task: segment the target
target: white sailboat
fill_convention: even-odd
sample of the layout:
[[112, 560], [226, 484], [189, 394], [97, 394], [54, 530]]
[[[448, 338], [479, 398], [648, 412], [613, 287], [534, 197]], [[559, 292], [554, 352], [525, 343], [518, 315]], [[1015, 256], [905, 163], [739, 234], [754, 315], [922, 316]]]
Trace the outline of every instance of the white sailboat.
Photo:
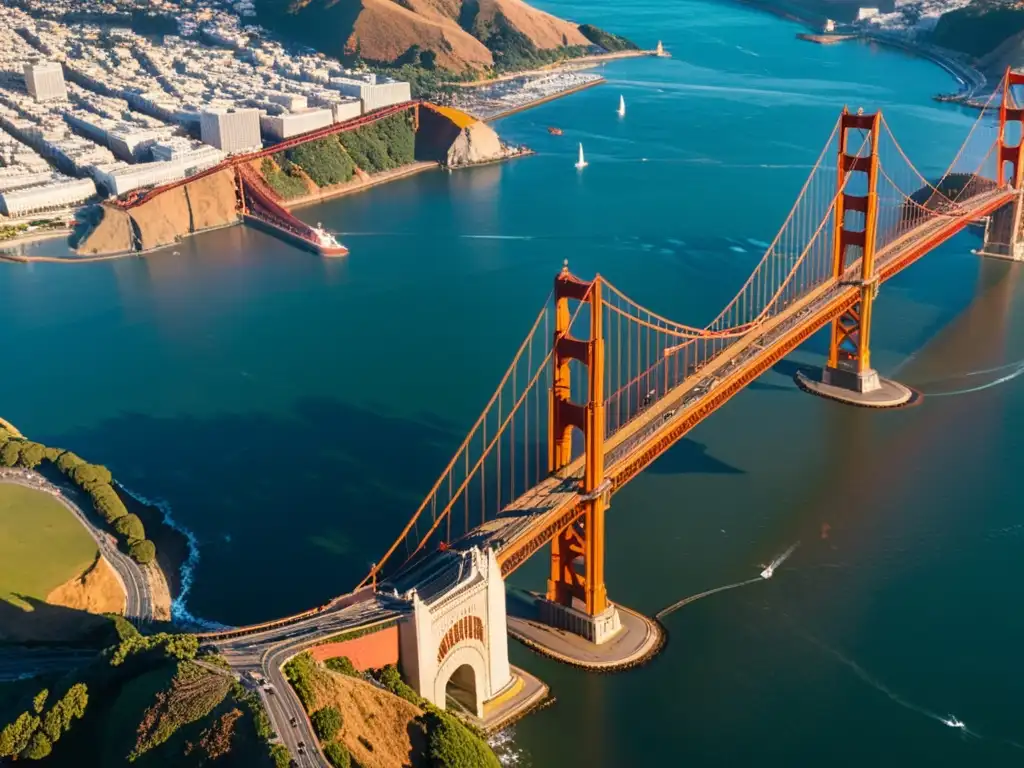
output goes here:
[[617, 113], [619, 117], [624, 117], [626, 113], [624, 98], [621, 94], [618, 108]]
[[578, 160], [575, 166], [577, 169], [581, 169], [586, 168], [588, 164], [584, 157], [584, 153], [582, 143], [579, 143]]

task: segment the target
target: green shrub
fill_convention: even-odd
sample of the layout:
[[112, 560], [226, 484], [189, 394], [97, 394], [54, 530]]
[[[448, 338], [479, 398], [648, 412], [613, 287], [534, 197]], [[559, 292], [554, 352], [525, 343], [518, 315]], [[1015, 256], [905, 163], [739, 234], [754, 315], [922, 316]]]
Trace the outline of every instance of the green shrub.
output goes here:
[[400, 673], [394, 665], [388, 665], [380, 670], [377, 676], [378, 681], [390, 692], [410, 702], [417, 706], [422, 706], [424, 701], [413, 689], [402, 680]]
[[90, 490], [94, 505], [98, 513], [109, 523], [113, 523], [129, 514], [120, 498], [109, 484], [94, 483]]
[[583, 24], [578, 27], [580, 33], [591, 42], [607, 51], [612, 52], [627, 50], [638, 50], [639, 46], [625, 38], [605, 31], [595, 26], [588, 24]]
[[0, 464], [6, 467], [14, 467], [19, 463], [20, 455], [21, 441], [15, 439], [7, 442], [0, 451]]
[[62, 453], [62, 449], [57, 448], [53, 448], [47, 447], [45, 450], [45, 458], [49, 461], [56, 462]]
[[351, 756], [347, 749], [341, 744], [337, 742], [331, 742], [323, 746], [323, 752], [329, 763], [335, 768], [350, 768], [351, 764]]
[[144, 565], [151, 563], [155, 560], [156, 552], [155, 546], [152, 541], [144, 539], [139, 541], [135, 541], [130, 544], [129, 551], [129, 555], [138, 563]]
[[112, 479], [110, 471], [105, 466], [83, 463], [74, 467], [71, 473], [72, 480], [81, 487], [86, 488], [94, 484], [110, 484]]
[[273, 744], [270, 748], [270, 754], [276, 768], [289, 768], [291, 761], [290, 755], [286, 747], [281, 744]]
[[326, 706], [312, 713], [310, 717], [314, 730], [321, 742], [328, 742], [333, 740], [342, 727], [342, 717], [340, 712], [335, 706]]
[[36, 694], [36, 695], [33, 699], [33, 710], [36, 715], [41, 714], [45, 706], [49, 693], [48, 689], [44, 688]]
[[34, 733], [40, 728], [40, 718], [26, 712], [20, 715], [15, 721], [9, 724], [0, 731], [0, 757], [12, 757], [20, 753], [28, 747]]
[[22, 757], [29, 760], [41, 760], [49, 756], [52, 751], [52, 742], [42, 733], [37, 731], [32, 737], [27, 747], [21, 754]]
[[70, 451], [62, 452], [56, 462], [59, 469], [64, 473], [70, 475], [75, 468], [86, 463], [78, 456]]
[[[260, 169], [269, 186], [283, 199], [290, 199], [308, 194], [309, 190], [304, 180], [298, 175], [298, 171], [293, 169], [291, 163], [286, 160], [284, 153], [279, 153], [273, 156], [282, 170], [276, 169], [268, 157], [264, 159]], [[292, 171], [297, 175], [290, 175]]]
[[354, 666], [348, 657], [342, 656], [325, 660], [324, 665], [333, 671], [350, 676], [357, 677], [363, 677], [360, 673]]
[[355, 165], [334, 136], [324, 138], [304, 143], [286, 152], [287, 158], [294, 164], [299, 166], [317, 186], [322, 187], [347, 182], [352, 178]]
[[130, 544], [145, 539], [145, 532], [143, 524], [137, 515], [133, 514], [127, 514], [115, 520], [114, 525], [116, 532], [127, 539]]
[[28, 469], [33, 469], [39, 465], [45, 457], [45, 447], [36, 442], [28, 441], [23, 441], [20, 447], [19, 465]]
[[298, 655], [285, 664], [283, 669], [287, 678], [296, 692], [306, 712], [310, 712], [315, 703], [315, 698], [312, 681], [317, 673], [316, 664], [310, 653], [306, 652]]
[[500, 763], [488, 745], [453, 716], [435, 709], [426, 713], [423, 717], [428, 730], [428, 756], [430, 768], [500, 768]]

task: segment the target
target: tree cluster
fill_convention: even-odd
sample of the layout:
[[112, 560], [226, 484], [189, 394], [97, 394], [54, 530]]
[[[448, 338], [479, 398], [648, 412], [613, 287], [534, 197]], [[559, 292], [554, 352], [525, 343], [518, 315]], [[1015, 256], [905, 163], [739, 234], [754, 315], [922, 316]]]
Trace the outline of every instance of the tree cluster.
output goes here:
[[0, 758], [10, 757], [31, 760], [41, 760], [49, 756], [55, 743], [68, 731], [74, 721], [84, 716], [88, 702], [87, 686], [83, 683], [75, 683], [44, 714], [45, 705], [50, 693], [44, 688], [33, 699], [31, 711], [24, 712], [0, 731]]
[[338, 742], [331, 742], [323, 745], [323, 752], [329, 763], [335, 768], [351, 768], [352, 764], [351, 756], [346, 747], [342, 744]]
[[313, 680], [318, 672], [315, 661], [309, 652], [305, 652], [296, 656], [283, 666], [283, 670], [286, 677], [294, 689], [307, 713], [311, 712], [315, 702], [315, 694], [313, 684]]
[[231, 679], [207, 671], [191, 663], [183, 662], [178, 664], [178, 669], [169, 690], [159, 692], [154, 703], [147, 709], [137, 730], [136, 744], [128, 759], [131, 763], [150, 750], [165, 742], [182, 727], [205, 717], [223, 701], [231, 687]]
[[291, 165], [286, 159], [284, 153], [277, 153], [273, 162], [270, 158], [264, 158], [261, 164], [261, 172], [270, 187], [283, 199], [291, 199], [308, 194], [309, 190], [298, 168]]
[[360, 673], [354, 666], [350, 659], [346, 656], [331, 658], [324, 661], [324, 665], [331, 670], [348, 676], [359, 677], [363, 677]]
[[639, 46], [624, 37], [607, 32], [591, 24], [583, 24], [578, 27], [579, 32], [594, 44], [609, 52], [614, 52], [628, 50], [639, 50]]
[[321, 742], [326, 742], [333, 741], [336, 736], [341, 729], [343, 724], [343, 719], [339, 710], [333, 706], [326, 706], [314, 711], [310, 717], [313, 728]]
[[335, 136], [329, 136], [324, 138], [304, 143], [285, 152], [286, 157], [292, 164], [300, 167], [318, 187], [330, 186], [349, 181], [354, 173], [354, 163], [339, 143]]
[[570, 46], [563, 36], [563, 45], [555, 48], [538, 48], [530, 38], [509, 21], [503, 13], [498, 12], [484, 25], [479, 25], [476, 34], [493, 54], [495, 72], [513, 72], [531, 69], [553, 63], [560, 60], [579, 57], [591, 53], [589, 46]]
[[127, 659], [137, 654], [153, 651], [161, 651], [167, 657], [176, 659], [180, 661], [191, 661], [197, 656], [199, 641], [195, 635], [185, 634], [160, 633], [153, 635], [141, 635], [137, 630], [132, 633], [126, 633], [122, 635], [119, 643], [113, 650], [110, 657], [110, 666], [119, 666]]
[[117, 533], [131, 556], [139, 563], [146, 564], [154, 560], [156, 553], [155, 545], [147, 539], [142, 521], [135, 514], [129, 514], [122, 500], [113, 487], [111, 473], [105, 466], [87, 463], [71, 451], [55, 448], [14, 436], [6, 429], [0, 427], [0, 465], [8, 467], [21, 467], [27, 469], [35, 469], [45, 460], [57, 467], [69, 480], [89, 495], [97, 512]]

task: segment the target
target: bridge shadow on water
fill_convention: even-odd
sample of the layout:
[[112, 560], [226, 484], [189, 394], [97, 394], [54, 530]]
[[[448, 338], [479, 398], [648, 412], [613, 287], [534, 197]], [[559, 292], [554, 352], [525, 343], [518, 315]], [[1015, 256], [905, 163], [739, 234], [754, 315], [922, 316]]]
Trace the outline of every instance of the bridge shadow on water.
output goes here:
[[688, 474], [744, 474], [744, 470], [722, 461], [708, 454], [706, 445], [684, 437], [645, 470], [644, 473], [669, 475]]
[[187, 607], [195, 616], [232, 624], [265, 619], [310, 607], [353, 588], [400, 532], [456, 449], [466, 430], [432, 416], [409, 418], [328, 398], [301, 399], [289, 412], [167, 417], [128, 413], [76, 432], [38, 436], [46, 443], [71, 449], [89, 460], [109, 465], [116, 479], [131, 491], [169, 503], [176, 523], [195, 533], [200, 555]]

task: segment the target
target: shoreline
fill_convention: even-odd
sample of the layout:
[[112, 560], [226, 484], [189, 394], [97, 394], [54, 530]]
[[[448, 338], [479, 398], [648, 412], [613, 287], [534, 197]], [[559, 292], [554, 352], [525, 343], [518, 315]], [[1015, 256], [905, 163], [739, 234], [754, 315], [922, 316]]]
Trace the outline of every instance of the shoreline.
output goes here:
[[366, 181], [359, 181], [351, 180], [342, 184], [321, 188], [316, 192], [288, 200], [281, 200], [281, 206], [290, 211], [363, 191], [388, 182], [415, 175], [422, 172], [441, 167], [436, 161], [417, 161], [411, 164], [379, 173], [371, 177]]
[[479, 118], [483, 123], [489, 123], [538, 106], [545, 103], [556, 100], [593, 87], [604, 84], [608, 81], [603, 77], [584, 83], [572, 87], [508, 109], [487, 117]]
[[[461, 81], [447, 82], [442, 84], [458, 88], [470, 88], [483, 87], [524, 77], [542, 76], [561, 71], [571, 71], [577, 69], [587, 69], [602, 65], [606, 62], [632, 58], [651, 57], [659, 57], [656, 50], [637, 49], [637, 50], [621, 51], [590, 55], [561, 61], [530, 70], [526, 70], [515, 73], [508, 73], [494, 77], [473, 81]], [[668, 54], [661, 54], [660, 57], [670, 57]]]
[[808, 8], [797, 9], [769, 0], [729, 0], [734, 3], [770, 14], [799, 24], [809, 29], [810, 33], [800, 33], [796, 35], [799, 39], [816, 44], [830, 44], [853, 41], [871, 43], [901, 51], [907, 55], [927, 60], [944, 70], [959, 83], [960, 91], [950, 94], [935, 94], [932, 99], [945, 103], [957, 103], [970, 108], [980, 109], [986, 105], [976, 102], [976, 97], [990, 89], [989, 79], [986, 75], [956, 53], [931, 44], [919, 43], [888, 34], [857, 29], [852, 32], [821, 33], [821, 27], [827, 17]]
[[70, 236], [74, 230], [68, 226], [41, 232], [31, 232], [26, 235], [5, 240], [0, 242], [0, 255], [4, 255], [7, 249], [42, 241]]

